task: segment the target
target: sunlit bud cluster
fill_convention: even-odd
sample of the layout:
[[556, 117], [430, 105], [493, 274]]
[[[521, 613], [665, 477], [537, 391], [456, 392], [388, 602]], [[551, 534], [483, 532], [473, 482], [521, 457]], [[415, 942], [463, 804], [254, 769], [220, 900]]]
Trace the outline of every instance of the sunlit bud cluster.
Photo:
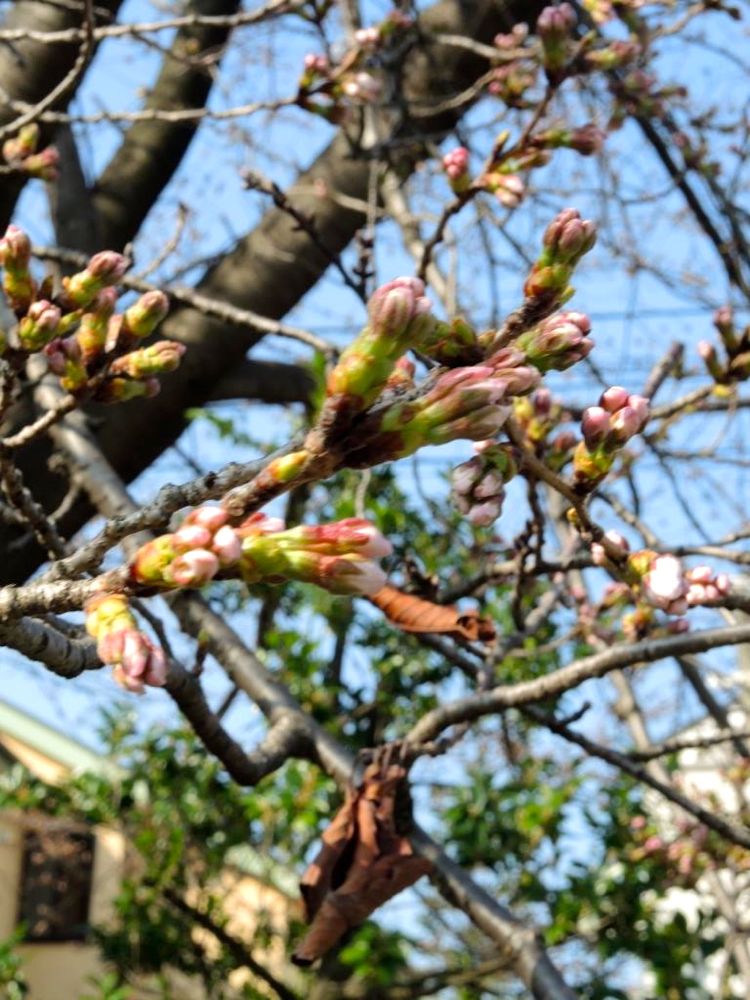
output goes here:
[[578, 485], [591, 488], [605, 476], [612, 466], [615, 454], [635, 435], [642, 430], [648, 419], [648, 401], [643, 397], [629, 393], [624, 388], [616, 386], [608, 389], [600, 396], [599, 405], [587, 408], [584, 412], [581, 424], [584, 439], [577, 448], [574, 457], [574, 468]]
[[385, 585], [386, 575], [376, 561], [392, 553], [392, 546], [371, 523], [361, 518], [351, 518], [325, 525], [301, 525], [285, 531], [279, 520], [255, 513], [237, 529], [243, 543], [240, 564], [241, 577], [248, 583], [262, 582], [276, 584], [289, 580], [315, 584], [332, 593], [342, 595], [373, 595]]
[[486, 441], [475, 444], [477, 455], [455, 468], [451, 474], [452, 496], [457, 509], [475, 526], [488, 526], [500, 516], [505, 496], [505, 484], [516, 475], [517, 469], [513, 448], [508, 445], [498, 445], [491, 441]]
[[97, 641], [97, 653], [103, 662], [112, 666], [114, 679], [127, 690], [141, 694], [146, 686], [162, 686], [166, 683], [167, 673], [166, 658], [162, 649], [151, 641], [139, 628], [125, 596], [121, 594], [103, 594], [93, 598], [85, 605], [86, 629]]
[[166, 316], [169, 310], [169, 302], [167, 296], [161, 290], [152, 290], [141, 295], [135, 303], [124, 311], [120, 338], [127, 336], [137, 339], [143, 339], [151, 334]]
[[570, 54], [572, 32], [576, 24], [576, 14], [571, 4], [564, 2], [556, 6], [548, 6], [543, 9], [536, 22], [536, 32], [542, 43], [543, 51], [543, 63], [548, 80], [552, 83], [559, 83], [564, 77]]
[[520, 205], [525, 193], [525, 186], [522, 180], [517, 174], [494, 171], [484, 174], [478, 179], [477, 184], [494, 195], [498, 202], [506, 208], [514, 209]]
[[591, 327], [590, 319], [581, 312], [566, 311], [554, 314], [517, 339], [516, 343], [525, 353], [529, 362], [543, 373], [552, 370], [565, 370], [586, 357], [594, 346], [594, 342], [588, 337]]
[[37, 152], [40, 136], [39, 127], [35, 122], [23, 127], [17, 136], [5, 141], [2, 147], [2, 154], [5, 161], [9, 166], [28, 176], [47, 181], [53, 181], [58, 177], [59, 154], [55, 146], [49, 146]]
[[26, 312], [33, 300], [36, 290], [35, 284], [30, 274], [31, 243], [25, 232], [15, 225], [9, 225], [0, 243], [0, 265], [3, 269], [3, 290], [10, 308], [19, 316]]
[[452, 189], [457, 192], [468, 190], [470, 182], [469, 172], [468, 172], [470, 157], [468, 149], [462, 145], [451, 150], [443, 156], [442, 161], [443, 168], [450, 182]]
[[718, 385], [728, 385], [747, 379], [750, 375], [750, 324], [741, 332], [737, 329], [732, 308], [724, 305], [714, 313], [714, 324], [719, 334], [724, 350], [724, 357], [720, 357], [719, 353], [714, 345], [705, 340], [698, 342], [697, 349], [710, 375]]
[[715, 574], [711, 567], [706, 565], [702, 565], [689, 569], [684, 573], [688, 588], [686, 596], [687, 602], [690, 606], [697, 606], [718, 601], [729, 593], [730, 583], [728, 575], [724, 573]]
[[50, 370], [59, 377], [61, 386], [65, 391], [74, 393], [80, 390], [87, 382], [88, 374], [82, 359], [81, 350], [76, 336], [65, 338], [56, 338], [46, 346], [44, 351]]
[[72, 308], [88, 306], [103, 288], [116, 285], [124, 275], [131, 263], [127, 257], [114, 251], [102, 251], [92, 256], [84, 270], [62, 280], [66, 305]]
[[[672, 555], [654, 555], [651, 559], [648, 571], [642, 576], [641, 587], [643, 597], [654, 607], [674, 615], [683, 615], [688, 609], [687, 593], [689, 589], [680, 560]], [[631, 559], [631, 564], [636, 561]]]
[[596, 229], [592, 222], [582, 219], [577, 209], [565, 208], [554, 218], [545, 231], [542, 252], [529, 273], [523, 289], [527, 299], [538, 298], [548, 299], [557, 304], [566, 301], [572, 293], [569, 282], [575, 268], [583, 256], [593, 247], [596, 240]]
[[431, 303], [424, 295], [424, 283], [416, 278], [400, 277], [381, 287], [373, 294], [368, 303], [369, 323], [345, 351], [328, 379], [328, 396], [345, 398], [350, 409], [363, 409], [379, 395], [399, 358], [410, 348], [420, 346], [422, 339], [430, 333], [436, 322], [431, 313]]
[[61, 310], [50, 302], [43, 299], [32, 303], [29, 307], [27, 313], [19, 322], [17, 332], [19, 343], [22, 349], [29, 352], [39, 351], [55, 337], [61, 317]]
[[112, 363], [110, 370], [113, 374], [124, 374], [133, 379], [144, 379], [174, 371], [179, 365], [180, 360], [186, 349], [184, 345], [173, 341], [159, 341], [148, 347], [134, 351], [118, 358]]
[[163, 588], [200, 587], [209, 582], [220, 570], [236, 565], [241, 555], [241, 540], [238, 531], [228, 525], [229, 514], [221, 507], [204, 505], [190, 512], [176, 531], [152, 540], [140, 548], [130, 563], [130, 576], [133, 581], [143, 585]]
[[480, 441], [494, 436], [502, 427], [510, 414], [512, 396], [530, 391], [539, 381], [538, 371], [524, 364], [524, 354], [510, 349], [505, 349], [478, 365], [456, 368], [435, 377], [427, 385], [427, 391], [417, 399], [398, 400], [373, 410], [365, 424], [366, 444], [347, 455], [347, 464], [353, 467], [363, 467], [410, 455], [420, 447], [441, 444], [460, 439]]

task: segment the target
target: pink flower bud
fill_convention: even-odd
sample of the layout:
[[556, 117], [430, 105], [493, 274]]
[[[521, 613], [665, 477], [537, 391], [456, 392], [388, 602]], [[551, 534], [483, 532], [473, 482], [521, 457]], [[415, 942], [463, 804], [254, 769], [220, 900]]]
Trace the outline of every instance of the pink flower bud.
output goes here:
[[217, 556], [222, 567], [228, 566], [238, 561], [242, 553], [242, 546], [240, 537], [234, 529], [227, 524], [217, 530], [213, 538], [212, 549]]
[[175, 533], [173, 537], [175, 547], [180, 550], [184, 550], [208, 547], [212, 540], [212, 533], [208, 529], [197, 524], [183, 524]]
[[276, 534], [285, 530], [285, 524], [283, 519], [258, 512], [251, 515], [242, 522], [237, 530], [241, 538]]
[[320, 561], [320, 578], [315, 581], [335, 594], [372, 596], [385, 586], [387, 579], [385, 572], [374, 562], [352, 558], [333, 556], [321, 556]]
[[697, 583], [704, 584], [710, 582], [713, 576], [713, 571], [711, 567], [707, 565], [699, 565], [686, 571], [685, 575], [687, 580], [692, 583]]
[[130, 266], [131, 262], [127, 257], [114, 251], [104, 250], [91, 257], [86, 267], [87, 272], [92, 276], [98, 279], [102, 287], [116, 284], [124, 275]]
[[662, 838], [656, 835], [653, 835], [648, 837], [644, 843], [643, 848], [646, 853], [653, 853], [662, 850], [665, 846]]
[[548, 226], [543, 237], [543, 244], [553, 261], [564, 263], [573, 264], [582, 256], [592, 248], [596, 240], [596, 230], [594, 224], [587, 220], [582, 220], [577, 209], [567, 208], [562, 210]]
[[431, 307], [431, 301], [424, 296], [424, 284], [419, 278], [399, 277], [378, 288], [367, 303], [371, 326], [380, 334], [392, 337], [400, 337], [409, 326], [417, 317], [429, 314]]
[[53, 339], [61, 319], [61, 312], [59, 308], [46, 300], [39, 300], [31, 304], [26, 315], [20, 322], [18, 328], [18, 337], [21, 347], [27, 351], [36, 351], [41, 349]]
[[16, 225], [11, 224], [7, 228], [3, 237], [0, 241], [0, 265], [14, 269], [28, 264], [31, 256], [31, 242], [26, 233]]
[[168, 575], [178, 587], [200, 587], [207, 583], [213, 578], [220, 568], [219, 561], [214, 553], [205, 549], [191, 549], [177, 557], [168, 568]]
[[466, 177], [468, 169], [470, 156], [467, 148], [462, 145], [451, 150], [443, 156], [442, 162], [443, 168], [451, 182], [456, 182]]
[[585, 410], [582, 418], [581, 427], [586, 446], [591, 452], [597, 449], [604, 441], [610, 429], [610, 417], [606, 410], [598, 406], [592, 406]]
[[652, 560], [650, 569], [643, 578], [642, 583], [644, 595], [653, 606], [676, 614], [683, 614], [687, 607], [686, 596], [688, 592], [688, 587], [684, 578], [680, 560], [670, 555], [659, 555]]
[[376, 102], [382, 93], [382, 83], [370, 73], [365, 71], [360, 71], [344, 79], [341, 86], [344, 94], [351, 99], [366, 104]]
[[189, 513], [185, 519], [185, 523], [198, 525], [213, 533], [226, 524], [229, 515], [226, 510], [219, 506], [207, 505], [202, 505]]
[[604, 391], [601, 396], [599, 401], [599, 405], [610, 413], [614, 413], [628, 403], [629, 395], [625, 388], [618, 386], [613, 386]]

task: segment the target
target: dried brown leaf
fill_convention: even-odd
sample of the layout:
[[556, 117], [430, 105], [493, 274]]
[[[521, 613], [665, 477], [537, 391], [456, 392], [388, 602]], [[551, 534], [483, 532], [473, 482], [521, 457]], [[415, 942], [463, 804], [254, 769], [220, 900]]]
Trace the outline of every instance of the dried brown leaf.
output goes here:
[[454, 638], [463, 638], [470, 641], [492, 642], [496, 635], [494, 626], [490, 619], [482, 617], [475, 611], [460, 612], [453, 606], [440, 605], [403, 592], [394, 587], [387, 585], [369, 599], [385, 614], [390, 622], [406, 632], [421, 633], [440, 633], [449, 635]]

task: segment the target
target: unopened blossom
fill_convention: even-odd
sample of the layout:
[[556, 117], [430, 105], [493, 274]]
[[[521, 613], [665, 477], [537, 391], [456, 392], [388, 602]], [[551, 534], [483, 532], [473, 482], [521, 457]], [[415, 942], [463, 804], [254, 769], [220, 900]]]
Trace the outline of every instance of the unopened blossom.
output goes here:
[[702, 565], [690, 569], [685, 572], [685, 577], [688, 587], [686, 598], [689, 605], [694, 606], [713, 603], [728, 594], [730, 587], [729, 577], [725, 573], [715, 574], [710, 566]]
[[368, 303], [369, 323], [344, 353], [328, 379], [328, 396], [345, 397], [350, 409], [363, 409], [379, 395], [398, 359], [410, 348], [419, 346], [422, 338], [435, 326], [435, 320], [431, 313], [431, 304], [424, 294], [424, 283], [417, 278], [401, 277], [381, 286], [371, 297]]
[[739, 347], [739, 338], [735, 327], [734, 314], [731, 306], [726, 305], [714, 311], [713, 320], [714, 324], [727, 350], [730, 355], [737, 351]]
[[39, 124], [31, 123], [22, 128], [16, 136], [5, 141], [2, 146], [3, 158], [9, 163], [24, 159], [34, 153], [38, 147], [40, 133]]
[[50, 370], [60, 377], [61, 387], [67, 392], [76, 393], [87, 384], [88, 374], [82, 359], [81, 350], [76, 336], [65, 338], [56, 338], [47, 345], [44, 350]]
[[60, 154], [55, 146], [49, 146], [44, 149], [27, 157], [21, 161], [21, 167], [24, 173], [30, 177], [49, 182], [56, 180], [59, 175]]
[[114, 374], [126, 374], [133, 379], [143, 379], [171, 372], [177, 368], [186, 349], [185, 345], [172, 341], [158, 341], [148, 347], [137, 350], [117, 358], [111, 366], [110, 371]]
[[631, 40], [616, 40], [605, 46], [595, 49], [588, 49], [581, 57], [582, 66], [587, 70], [595, 70], [610, 71], [623, 68], [637, 59], [641, 52], [641, 47], [638, 42]]
[[457, 192], [464, 191], [469, 187], [470, 181], [468, 170], [470, 158], [469, 150], [463, 146], [458, 146], [446, 153], [442, 159], [442, 166], [450, 182], [452, 189]]
[[162, 649], [151, 641], [139, 628], [125, 596], [121, 594], [96, 595], [85, 606], [87, 631], [97, 640], [97, 652], [103, 662], [113, 666], [113, 677], [124, 689], [137, 693], [142, 693], [145, 685], [162, 686], [166, 683], [167, 671], [166, 657]]
[[578, 446], [574, 455], [574, 467], [577, 483], [586, 489], [590, 489], [604, 477], [612, 466], [616, 454], [633, 436], [641, 431], [647, 422], [649, 411], [648, 400], [636, 394], [629, 394], [623, 387], [615, 386], [606, 390], [600, 398], [598, 406], [588, 407], [584, 412], [581, 424], [584, 440]]
[[26, 314], [19, 323], [17, 333], [19, 344], [23, 350], [31, 352], [39, 351], [55, 337], [60, 322], [61, 312], [57, 306], [46, 300], [39, 300], [31, 304]]
[[525, 353], [530, 363], [543, 373], [552, 370], [565, 370], [587, 356], [594, 346], [594, 342], [588, 337], [591, 327], [590, 319], [584, 313], [567, 311], [554, 314], [517, 339], [516, 343]]
[[516, 475], [517, 467], [513, 450], [509, 445], [499, 445], [489, 441], [476, 444], [477, 455], [455, 468], [451, 474], [452, 498], [457, 508], [474, 526], [488, 526], [500, 516], [505, 496], [505, 484]]
[[137, 399], [155, 397], [160, 391], [160, 384], [158, 378], [150, 377], [142, 380], [115, 376], [107, 379], [98, 386], [94, 394], [94, 398], [97, 402], [111, 404], [131, 401]]
[[102, 251], [91, 257], [85, 269], [69, 277], [64, 277], [62, 282], [66, 301], [74, 307], [86, 307], [104, 288], [117, 284], [129, 267], [131, 262], [127, 257], [114, 251]]
[[544, 233], [542, 252], [530, 271], [524, 286], [524, 292], [527, 298], [549, 297], [555, 304], [565, 301], [572, 293], [569, 282], [575, 268], [581, 259], [593, 246], [596, 240], [596, 229], [592, 222], [582, 219], [576, 209], [568, 208], [561, 211], [548, 226]]
[[186, 587], [193, 588], [200, 587], [212, 580], [220, 568], [219, 560], [216, 554], [208, 549], [200, 548], [192, 548], [178, 555], [170, 564], [167, 571], [167, 577], [169, 581], [179, 587]]
[[522, 179], [515, 173], [503, 173], [496, 171], [481, 175], [477, 183], [486, 190], [492, 193], [500, 204], [507, 208], [513, 209], [519, 206], [525, 194], [525, 186]]
[[680, 560], [671, 555], [657, 555], [652, 559], [649, 570], [642, 578], [642, 592], [647, 601], [652, 605], [671, 614], [680, 615], [684, 614], [688, 606], [687, 599], [688, 587]]
[[10, 308], [20, 315], [28, 309], [34, 297], [35, 285], [30, 272], [31, 243], [26, 233], [17, 226], [10, 224], [0, 242], [0, 265], [3, 269], [3, 289]]
[[169, 310], [169, 301], [165, 293], [159, 290], [150, 290], [139, 297], [137, 301], [125, 311], [123, 320], [122, 333], [140, 339], [150, 335], [166, 316]]
[[564, 2], [556, 6], [548, 6], [543, 9], [536, 22], [536, 32], [542, 43], [544, 66], [548, 78], [551, 83], [559, 83], [564, 77], [564, 71], [569, 57], [571, 36], [576, 23], [575, 11], [570, 3]]
[[717, 352], [713, 344], [705, 340], [700, 340], [697, 345], [697, 350], [705, 365], [709, 373], [719, 385], [727, 381], [727, 372], [725, 367], [720, 360]]
[[263, 531], [263, 521], [250, 519], [238, 529], [243, 538], [240, 571], [247, 583], [261, 582], [278, 583], [288, 580], [313, 583], [336, 594], [374, 594], [384, 586], [387, 576], [374, 560], [390, 554], [391, 546], [375, 527], [363, 519], [352, 518], [326, 525], [301, 525], [295, 528], [278, 532]]

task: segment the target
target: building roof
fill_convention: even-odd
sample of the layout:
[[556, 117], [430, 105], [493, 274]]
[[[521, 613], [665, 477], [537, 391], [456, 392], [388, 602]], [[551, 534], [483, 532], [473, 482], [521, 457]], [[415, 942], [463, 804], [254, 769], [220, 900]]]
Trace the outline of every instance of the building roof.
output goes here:
[[15, 757], [14, 744], [22, 744], [70, 771], [78, 773], [86, 771], [100, 773], [111, 773], [113, 777], [118, 773], [118, 769], [105, 757], [85, 745], [43, 722], [26, 712], [0, 699], [0, 744]]

